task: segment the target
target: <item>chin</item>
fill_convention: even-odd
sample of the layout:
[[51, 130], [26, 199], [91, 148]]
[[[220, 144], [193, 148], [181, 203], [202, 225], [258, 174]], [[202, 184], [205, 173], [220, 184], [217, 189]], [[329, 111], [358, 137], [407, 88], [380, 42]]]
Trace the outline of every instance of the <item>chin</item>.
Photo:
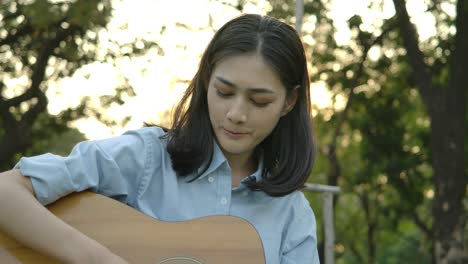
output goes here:
[[219, 143], [220, 147], [223, 151], [232, 155], [237, 155], [249, 152], [249, 150], [247, 147], [241, 146], [243, 145], [242, 143], [230, 142], [226, 142], [222, 140]]
[[231, 143], [232, 144], [223, 144], [222, 142], [220, 147], [225, 151], [231, 154], [239, 154], [245, 152], [245, 149], [242, 148]]

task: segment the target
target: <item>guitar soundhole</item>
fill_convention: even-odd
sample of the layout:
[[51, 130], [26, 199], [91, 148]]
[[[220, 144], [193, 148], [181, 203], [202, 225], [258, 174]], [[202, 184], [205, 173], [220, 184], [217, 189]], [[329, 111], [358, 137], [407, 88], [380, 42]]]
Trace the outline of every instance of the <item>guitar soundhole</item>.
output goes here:
[[203, 262], [194, 258], [190, 257], [171, 257], [158, 262], [158, 264], [203, 264]]

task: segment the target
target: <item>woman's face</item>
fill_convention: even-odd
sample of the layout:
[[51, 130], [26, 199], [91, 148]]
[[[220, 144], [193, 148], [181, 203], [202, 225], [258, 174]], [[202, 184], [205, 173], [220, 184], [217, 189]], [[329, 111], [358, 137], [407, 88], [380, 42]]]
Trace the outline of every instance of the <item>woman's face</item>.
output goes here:
[[286, 89], [272, 68], [264, 62], [261, 56], [254, 54], [245, 54], [225, 58], [216, 65], [210, 79], [207, 94], [208, 107], [210, 120], [218, 143], [227, 159], [237, 156], [250, 157], [255, 147], [265, 139], [272, 131], [278, 122], [280, 117], [288, 112], [294, 106], [295, 98], [286, 100]]

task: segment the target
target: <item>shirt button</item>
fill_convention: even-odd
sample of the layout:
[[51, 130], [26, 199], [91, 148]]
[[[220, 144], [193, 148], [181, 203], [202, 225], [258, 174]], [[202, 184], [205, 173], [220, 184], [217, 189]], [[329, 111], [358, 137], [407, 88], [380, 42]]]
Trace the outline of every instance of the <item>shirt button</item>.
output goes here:
[[208, 179], [208, 180], [210, 183], [214, 182], [214, 177], [210, 176]]
[[223, 197], [220, 202], [221, 202], [222, 205], [225, 205], [227, 203], [227, 199], [224, 197]]
[[247, 196], [248, 195], [248, 191], [247, 190], [242, 193], [243, 196]]

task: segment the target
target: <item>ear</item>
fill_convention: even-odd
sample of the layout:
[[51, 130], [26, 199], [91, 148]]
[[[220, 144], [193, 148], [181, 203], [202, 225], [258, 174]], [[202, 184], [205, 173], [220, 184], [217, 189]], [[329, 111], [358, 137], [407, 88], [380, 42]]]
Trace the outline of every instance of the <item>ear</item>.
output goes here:
[[293, 108], [294, 107], [298, 97], [298, 93], [299, 85], [297, 86], [295, 86], [292, 91], [287, 94], [284, 106], [283, 105], [283, 109], [281, 113], [281, 116], [283, 116], [290, 112]]

